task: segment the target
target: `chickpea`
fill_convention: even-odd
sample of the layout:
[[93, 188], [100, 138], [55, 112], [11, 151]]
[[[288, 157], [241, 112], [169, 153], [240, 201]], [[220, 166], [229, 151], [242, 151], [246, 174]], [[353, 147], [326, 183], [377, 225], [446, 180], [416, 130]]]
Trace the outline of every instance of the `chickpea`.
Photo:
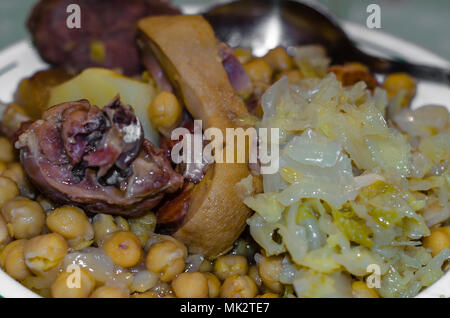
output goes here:
[[149, 238], [149, 234], [153, 232], [154, 232], [156, 225], [156, 217], [154, 213], [150, 212], [138, 218], [129, 219], [129, 223], [131, 232], [132, 232], [137, 235], [137, 236], [140, 240], [142, 245], [146, 244]]
[[113, 216], [105, 214], [98, 214], [94, 216], [92, 224], [94, 229], [95, 235], [95, 240], [98, 246], [101, 246], [103, 242], [104, 237], [109, 234], [114, 232], [117, 231], [117, 225], [115, 224]]
[[54, 210], [55, 208], [54, 204], [48, 199], [45, 197], [41, 195], [40, 194], [36, 200], [41, 206], [46, 213], [48, 213]]
[[244, 64], [250, 61], [252, 57], [252, 53], [250, 49], [238, 48], [237, 48], [233, 50], [233, 52], [236, 57], [240, 62], [242, 64]]
[[207, 278], [208, 284], [209, 293], [209, 297], [212, 298], [218, 297], [220, 289], [221, 284], [219, 280], [214, 274], [210, 273], [204, 273], [205, 277]]
[[4, 177], [0, 177], [0, 209], [4, 204], [5, 202], [9, 200], [14, 198], [19, 195], [19, 190], [15, 182], [8, 178]]
[[1, 214], [0, 217], [0, 250], [10, 239], [7, 227], [7, 224]]
[[46, 224], [49, 230], [53, 232], [61, 235], [65, 238], [73, 242], [69, 241], [69, 245], [72, 247], [78, 243], [80, 239], [87, 241], [94, 239], [94, 229], [83, 210], [79, 208], [71, 206], [64, 206], [55, 209], [48, 214]]
[[247, 259], [243, 256], [239, 255], [235, 255], [229, 254], [230, 255], [221, 256], [215, 261], [214, 268], [214, 273], [219, 279], [224, 280], [228, 277], [235, 274], [244, 275], [248, 273], [248, 268]]
[[173, 291], [171, 285], [168, 283], [158, 281], [158, 283], [150, 290], [157, 293], [157, 297], [161, 298], [161, 297], [169, 295], [173, 295]]
[[148, 252], [145, 263], [147, 269], [152, 272], [160, 275], [160, 280], [163, 282], [170, 282], [177, 275], [183, 272], [185, 265], [185, 259], [187, 255], [187, 250], [182, 243], [169, 240], [157, 243], [156, 243], [151, 246]]
[[283, 286], [279, 280], [280, 275], [282, 268], [282, 257], [278, 256], [268, 257], [263, 259], [258, 263], [259, 274], [264, 285], [273, 291], [277, 293], [281, 293], [283, 289]]
[[449, 236], [450, 236], [450, 225], [448, 226], [443, 226], [439, 228], [441, 231], [445, 233]]
[[443, 226], [445, 227], [436, 228], [431, 230], [431, 234], [423, 239], [423, 246], [431, 250], [431, 253], [433, 257], [439, 253], [446, 248], [450, 248], [450, 226]]
[[185, 272], [176, 277], [172, 282], [172, 287], [175, 294], [178, 298], [204, 298], [208, 297], [209, 293], [208, 280], [205, 275], [199, 272]]
[[10, 179], [14, 181], [18, 187], [21, 195], [31, 199], [35, 199], [35, 191], [31, 184], [26, 177], [23, 169], [20, 163], [13, 163], [8, 166], [8, 169], [3, 172], [2, 176]]
[[171, 129], [177, 126], [180, 122], [182, 118], [183, 111], [181, 106], [176, 96], [169, 92], [165, 91], [161, 91], [155, 98], [150, 105], [148, 109], [148, 117], [151, 122], [161, 131], [166, 131]]
[[232, 275], [227, 278], [224, 282], [220, 289], [220, 298], [252, 298], [256, 296], [258, 292], [258, 289], [255, 283], [249, 276], [245, 275]]
[[351, 289], [353, 298], [379, 298], [378, 294], [377, 293], [373, 288], [369, 288], [365, 282], [361, 281], [356, 281], [351, 284]]
[[[256, 252], [259, 251], [259, 247], [257, 248], [254, 244], [249, 242], [245, 239], [243, 238], [239, 238], [236, 242], [235, 240], [234, 246], [230, 253], [228, 254], [239, 255], [246, 257], [248, 260], [253, 258]], [[243, 190], [246, 191], [248, 190]]]
[[86, 298], [90, 295], [93, 290], [95, 286], [95, 281], [88, 271], [84, 269], [80, 269], [80, 275], [79, 286], [75, 286], [75, 281], [73, 281], [74, 273], [70, 272], [64, 272], [58, 275], [56, 279], [53, 283], [51, 287], [51, 293], [52, 297], [57, 298]]
[[383, 88], [386, 89], [389, 98], [391, 98], [398, 94], [400, 91], [405, 90], [406, 94], [404, 100], [402, 100], [402, 106], [406, 107], [411, 99], [415, 93], [416, 80], [405, 73], [395, 73], [387, 75], [387, 76], [383, 85]]
[[133, 278], [133, 281], [130, 288], [132, 292], [138, 292], [142, 293], [147, 291], [154, 287], [157, 284], [159, 276], [157, 274], [150, 272], [146, 270], [142, 270], [135, 274]]
[[103, 248], [107, 254], [116, 265], [124, 267], [132, 267], [138, 264], [141, 259], [143, 254], [139, 239], [136, 235], [130, 232], [120, 231], [109, 234], [107, 237], [106, 235]]
[[0, 176], [5, 170], [6, 172], [7, 168], [6, 164], [0, 161]]
[[24, 249], [25, 261], [29, 269], [35, 274], [40, 275], [57, 266], [62, 260], [68, 252], [68, 245], [65, 239], [59, 234], [53, 233], [37, 236], [27, 241]]
[[292, 68], [294, 64], [292, 57], [288, 55], [285, 49], [281, 47], [277, 47], [277, 48], [270, 50], [263, 58], [274, 70], [279, 72], [286, 71], [292, 69]]
[[136, 293], [131, 295], [131, 298], [159, 298], [159, 294], [154, 291], [147, 291], [149, 292], [140, 293]]
[[289, 71], [284, 71], [276, 75], [276, 81], [280, 80], [283, 76], [285, 76], [287, 77], [289, 82], [291, 83], [295, 83], [302, 79], [302, 75], [300, 71], [298, 70], [287, 70]]
[[270, 83], [273, 73], [273, 71], [269, 64], [262, 59], [258, 58], [260, 59], [255, 59], [249, 62], [244, 65], [244, 68], [252, 82], [260, 82], [268, 84]]
[[114, 219], [119, 231], [124, 231], [129, 232], [130, 230], [129, 222], [124, 218], [120, 216], [118, 216]]
[[41, 275], [37, 276], [32, 274], [20, 282], [25, 286], [30, 289], [34, 290], [42, 296], [45, 297], [51, 297], [50, 288], [53, 283], [60, 272], [60, 268], [56, 267]]
[[10, 236], [19, 239], [24, 239], [31, 238], [40, 234], [43, 229], [45, 221], [45, 214], [41, 206], [36, 202], [26, 198], [18, 197], [8, 201], [2, 206], [2, 213], [7, 223], [8, 229]]
[[[51, 292], [50, 288], [42, 288], [44, 289], [40, 289], [36, 291], [41, 297], [46, 298], [51, 298], [52, 296], [51, 297]], [[30, 288], [28, 289], [34, 289], [32, 288], [34, 287]]]
[[[3, 112], [2, 116], [1, 123], [8, 131], [18, 131], [20, 128], [22, 123], [31, 120], [25, 109], [17, 104], [9, 104]], [[28, 102], [32, 103], [32, 107], [30, 103], [30, 110], [34, 111], [37, 115], [38, 112], [40, 117], [41, 114], [39, 108], [40, 107], [36, 107], [35, 99], [34, 97]], [[21, 89], [23, 89], [24, 82], [28, 89], [29, 84], [29, 80], [25, 80], [20, 83], [17, 91], [18, 95], [22, 95]], [[19, 99], [23, 99], [20, 96]]]
[[5, 137], [0, 137], [0, 161], [4, 162], [5, 163], [13, 162], [14, 160], [14, 150], [12, 145], [10, 141]]
[[5, 270], [10, 276], [17, 280], [22, 280], [31, 275], [29, 270], [26, 265], [24, 255], [24, 249], [27, 242], [26, 240], [16, 240], [7, 245], [4, 251], [2, 257], [4, 260], [3, 262]]
[[263, 294], [259, 296], [255, 297], [258, 298], [279, 298], [279, 295], [272, 293], [267, 293]]
[[214, 270], [214, 266], [212, 261], [205, 259], [201, 262], [201, 263], [199, 267], [199, 271], [202, 272], [212, 272]]
[[3, 267], [5, 266], [5, 261], [6, 257], [9, 252], [15, 245], [20, 243], [22, 241], [27, 241], [25, 240], [15, 240], [6, 245], [4, 249], [0, 250], [0, 266]]
[[262, 285], [262, 281], [260, 276], [259, 275], [259, 271], [257, 266], [256, 265], [252, 265], [249, 269], [248, 275], [253, 279], [258, 287], [261, 287]]
[[103, 286], [98, 288], [91, 294], [90, 298], [129, 298], [129, 294], [123, 290], [117, 287], [109, 286]]

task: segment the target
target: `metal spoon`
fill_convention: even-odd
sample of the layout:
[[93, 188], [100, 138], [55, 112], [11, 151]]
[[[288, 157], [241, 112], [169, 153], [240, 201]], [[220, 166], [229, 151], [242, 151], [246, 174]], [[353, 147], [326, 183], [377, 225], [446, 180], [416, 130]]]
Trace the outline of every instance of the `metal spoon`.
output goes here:
[[277, 46], [281, 45], [286, 47], [305, 44], [320, 44], [325, 47], [334, 64], [353, 61], [358, 61], [366, 65], [375, 73], [406, 72], [417, 78], [443, 83], [450, 86], [450, 70], [436, 67], [397, 61], [391, 59], [376, 57], [361, 51], [347, 35], [337, 21], [323, 6], [316, 2], [304, 0], [241, 0], [212, 7], [203, 15], [211, 24], [218, 38], [233, 47], [242, 47], [251, 48], [256, 56], [264, 55], [267, 51]]

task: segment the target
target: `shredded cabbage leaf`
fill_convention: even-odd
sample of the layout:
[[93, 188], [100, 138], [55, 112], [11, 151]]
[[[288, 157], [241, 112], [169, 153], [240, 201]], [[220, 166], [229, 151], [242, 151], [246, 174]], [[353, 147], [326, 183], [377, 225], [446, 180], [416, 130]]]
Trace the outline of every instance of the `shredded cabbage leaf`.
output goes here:
[[[280, 168], [276, 174], [262, 176], [264, 193], [246, 198], [244, 203], [256, 212], [248, 221], [251, 235], [262, 247], [266, 256], [284, 255], [281, 279], [299, 297], [351, 297], [351, 275], [363, 280], [371, 274], [367, 269], [374, 264], [380, 268], [381, 286], [375, 290], [381, 297], [412, 297], [443, 275], [443, 266], [450, 256], [448, 248], [433, 258], [429, 250], [423, 247], [420, 240], [430, 234], [430, 228], [449, 221], [450, 159], [450, 118], [446, 108], [434, 105], [415, 110], [403, 109], [393, 110], [383, 89], [378, 88], [371, 94], [363, 82], [344, 88], [333, 73], [325, 74], [329, 62], [317, 48], [309, 47], [297, 50], [296, 63], [305, 75], [304, 79], [291, 85], [285, 76], [268, 89], [262, 97], [263, 116], [258, 127], [279, 128]], [[391, 114], [391, 121], [385, 118]]]

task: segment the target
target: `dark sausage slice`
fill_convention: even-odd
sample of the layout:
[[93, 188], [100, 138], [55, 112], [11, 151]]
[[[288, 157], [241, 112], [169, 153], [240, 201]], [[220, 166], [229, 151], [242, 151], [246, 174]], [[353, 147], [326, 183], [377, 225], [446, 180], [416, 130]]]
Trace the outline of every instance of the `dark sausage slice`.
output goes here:
[[[136, 24], [139, 19], [152, 15], [160, 15], [179, 14], [179, 10], [163, 0], [66, 0], [41, 0], [34, 8], [28, 20], [28, 27], [35, 45], [43, 59], [51, 64], [61, 66], [68, 70], [77, 72], [89, 67], [100, 67], [120, 69], [127, 75], [134, 75], [139, 73], [141, 69], [137, 47], [135, 41]], [[81, 28], [67, 28], [66, 21], [70, 14], [66, 12], [68, 6], [73, 3], [79, 5], [81, 13], [80, 17], [81, 23]]]
[[[225, 132], [227, 128], [239, 127], [250, 117], [244, 103], [233, 88], [223, 63], [227, 56], [221, 53], [217, 40], [211, 27], [201, 16], [147, 17], [139, 22], [139, 43], [143, 52], [151, 51], [176, 91], [182, 97], [187, 109], [194, 119], [202, 119], [204, 128], [216, 127]], [[250, 174], [246, 163], [216, 163], [210, 165], [201, 181], [195, 185], [189, 197], [189, 205], [186, 213], [184, 204], [175, 204], [159, 211], [159, 220], [183, 220], [180, 226], [172, 235], [186, 244], [191, 253], [200, 253], [211, 259], [229, 250], [246, 226], [246, 220], [251, 214], [250, 209], [243, 203], [236, 185]], [[185, 202], [182, 197], [178, 203]]]

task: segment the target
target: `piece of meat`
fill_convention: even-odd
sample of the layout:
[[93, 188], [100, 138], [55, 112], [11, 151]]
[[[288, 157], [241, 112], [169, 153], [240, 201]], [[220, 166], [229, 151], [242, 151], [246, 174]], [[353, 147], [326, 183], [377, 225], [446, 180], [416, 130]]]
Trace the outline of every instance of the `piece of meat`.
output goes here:
[[21, 133], [15, 145], [20, 151], [20, 159], [24, 169], [30, 179], [42, 193], [56, 202], [64, 204], [75, 204], [89, 212], [136, 216], [157, 205], [166, 193], [174, 193], [183, 186], [183, 177], [174, 172], [161, 150], [155, 148], [153, 144], [144, 138], [142, 127], [132, 108], [121, 104], [118, 97], [102, 109], [91, 105], [85, 100], [60, 104], [45, 111], [41, 120], [37, 120]]
[[47, 108], [51, 89], [56, 86], [62, 84], [62, 83], [71, 79], [70, 75], [62, 69], [58, 68], [50, 68], [50, 69], [39, 71], [32, 75], [31, 77], [23, 79], [20, 83], [15, 93], [15, 102], [23, 107], [26, 112], [31, 118], [38, 119], [43, 111]]
[[163, 205], [159, 207], [156, 214], [157, 216], [158, 230], [163, 231], [168, 233], [172, 233], [173, 229], [177, 229], [182, 223], [185, 216], [188, 211], [190, 204], [192, 193], [194, 187], [194, 183], [187, 182], [183, 188], [180, 192], [173, 195], [167, 197]]
[[232, 86], [239, 95], [244, 98], [248, 98], [251, 94], [253, 90], [253, 85], [243, 66], [239, 60], [234, 54], [232, 49], [226, 44], [222, 42], [219, 45], [219, 56], [221, 57], [224, 68], [228, 75], [228, 77]]
[[[35, 45], [43, 59], [51, 64], [61, 66], [72, 72], [77, 72], [89, 67], [101, 67], [119, 69], [125, 74], [130, 75], [138, 74], [141, 69], [137, 47], [135, 41], [136, 24], [139, 19], [150, 15], [171, 14], [178, 14], [179, 10], [163, 0], [76, 0], [41, 0], [34, 8], [28, 20], [28, 27]], [[80, 15], [81, 28], [68, 28], [66, 23], [70, 13], [65, 12], [70, 4], [76, 4], [80, 6], [81, 16]]]
[[199, 184], [195, 186], [192, 192], [188, 211], [184, 217], [182, 225], [177, 229], [173, 236], [184, 242], [192, 253], [200, 253], [210, 258], [214, 258], [226, 252], [232, 248], [232, 244], [240, 235], [245, 228], [247, 218], [251, 215], [251, 211], [243, 202], [239, 196], [236, 184], [249, 175], [247, 164], [229, 163], [217, 163], [210, 166], [206, 174]]
[[168, 79], [184, 100], [187, 109], [194, 118], [203, 120], [203, 128], [214, 127], [223, 130], [240, 125], [240, 121], [246, 119], [249, 115], [245, 105], [232, 87], [219, 55], [219, 47], [213, 31], [208, 22], [200, 16], [167, 16], [151, 17], [140, 20], [138, 24], [139, 30], [138, 35], [142, 51], [151, 50], [163, 69]]
[[[143, 52], [151, 50], [173, 86], [183, 99], [187, 109], [194, 119], [201, 119], [204, 129], [212, 127], [221, 129], [225, 137], [226, 128], [239, 128], [249, 115], [245, 105], [232, 86], [219, 54], [219, 46], [211, 26], [200, 16], [149, 17], [139, 21], [139, 42]], [[242, 201], [237, 192], [236, 184], [249, 175], [247, 163], [216, 163], [210, 165], [204, 177], [193, 189], [190, 197], [188, 211], [184, 212], [185, 204], [175, 204], [169, 207], [167, 213], [172, 219], [179, 220], [178, 215], [183, 219], [180, 227], [172, 234], [186, 244], [192, 253], [201, 253], [207, 257], [213, 258], [229, 250], [246, 226], [246, 219], [250, 216], [251, 212]]]
[[[248, 98], [251, 94], [253, 90], [253, 85], [244, 68], [240, 61], [234, 54], [232, 49], [225, 43], [222, 42], [218, 44], [218, 52], [224, 68], [228, 76], [228, 78], [234, 90], [243, 98]], [[174, 92], [173, 88], [159, 63], [151, 50], [147, 50], [143, 49], [141, 53], [141, 57], [142, 63], [152, 76], [160, 90]], [[145, 48], [145, 43], [141, 45]]]
[[329, 72], [333, 72], [336, 76], [337, 79], [341, 82], [344, 87], [353, 85], [363, 80], [366, 84], [368, 89], [373, 92], [379, 85], [375, 77], [371, 74], [369, 69], [365, 65], [355, 62], [351, 63], [347, 63], [343, 65], [334, 65], [329, 68]]
[[142, 63], [148, 71], [154, 80], [159, 90], [163, 91], [167, 91], [173, 93], [174, 90], [161, 67], [153, 54], [149, 49], [142, 53]]

